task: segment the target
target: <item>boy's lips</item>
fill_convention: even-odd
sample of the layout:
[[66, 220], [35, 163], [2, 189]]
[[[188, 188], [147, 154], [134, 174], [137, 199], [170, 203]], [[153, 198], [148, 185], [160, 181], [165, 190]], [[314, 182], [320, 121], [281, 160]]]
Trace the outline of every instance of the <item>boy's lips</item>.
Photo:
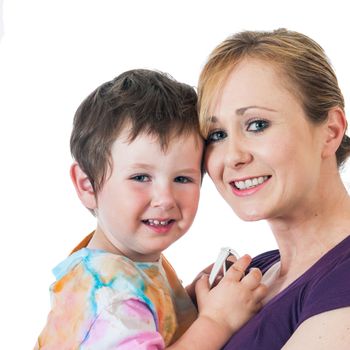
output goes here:
[[142, 220], [142, 222], [148, 225], [153, 226], [166, 226], [175, 221], [176, 220], [170, 219], [144, 219], [146, 220]]
[[175, 220], [173, 219], [147, 219], [141, 221], [149, 228], [153, 231], [157, 233], [165, 233], [169, 232], [175, 222]]

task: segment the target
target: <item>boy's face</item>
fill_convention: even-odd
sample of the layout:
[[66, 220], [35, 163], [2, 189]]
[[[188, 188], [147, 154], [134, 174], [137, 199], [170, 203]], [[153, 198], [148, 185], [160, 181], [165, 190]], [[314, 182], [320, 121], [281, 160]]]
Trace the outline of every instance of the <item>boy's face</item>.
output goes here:
[[113, 145], [111, 151], [113, 163], [113, 170], [111, 175], [104, 184], [101, 191], [97, 195], [97, 207], [95, 211], [98, 220], [97, 233], [105, 237], [108, 243], [105, 248], [113, 252], [121, 253], [135, 261], [154, 261], [158, 259], [162, 251], [179, 238], [187, 231], [192, 223], [197, 210], [201, 181], [201, 163], [203, 148], [203, 143], [196, 134], [180, 137], [175, 137], [170, 143], [164, 154], [156, 137], [141, 134], [132, 143], [128, 142], [129, 129], [125, 128]]

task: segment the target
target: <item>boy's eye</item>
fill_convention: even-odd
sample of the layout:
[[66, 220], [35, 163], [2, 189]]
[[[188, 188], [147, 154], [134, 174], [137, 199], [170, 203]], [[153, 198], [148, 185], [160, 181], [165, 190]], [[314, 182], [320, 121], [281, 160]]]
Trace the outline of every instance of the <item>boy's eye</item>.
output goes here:
[[182, 183], [189, 183], [194, 181], [190, 178], [185, 176], [179, 176], [175, 178], [175, 182]]
[[247, 131], [258, 132], [260, 132], [267, 128], [269, 126], [269, 122], [265, 120], [253, 120], [255, 121], [248, 122], [248, 124]]
[[225, 132], [221, 130], [217, 130], [217, 131], [210, 132], [206, 140], [206, 142], [207, 144], [217, 142], [222, 140], [226, 138], [227, 136], [226, 132]]
[[146, 182], [150, 181], [150, 176], [143, 174], [139, 174], [141, 175], [136, 175], [130, 178], [133, 180], [139, 182]]

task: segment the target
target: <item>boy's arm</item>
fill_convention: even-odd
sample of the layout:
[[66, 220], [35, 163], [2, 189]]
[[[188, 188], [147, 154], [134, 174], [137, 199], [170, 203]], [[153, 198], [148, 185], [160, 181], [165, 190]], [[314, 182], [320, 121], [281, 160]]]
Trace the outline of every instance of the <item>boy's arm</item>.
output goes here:
[[260, 283], [262, 275], [258, 269], [252, 269], [246, 276], [244, 273], [251, 261], [250, 257], [245, 255], [229, 268], [222, 280], [214, 288], [209, 289], [208, 275], [204, 275], [198, 281], [196, 285], [196, 290], [199, 312], [199, 317], [179, 340], [167, 349], [172, 350], [193, 349], [210, 350], [220, 349], [234, 333], [242, 327], [261, 307], [261, 300], [265, 297], [267, 290], [265, 286]]
[[[88, 335], [78, 349], [85, 350], [90, 348], [109, 350], [115, 349], [122, 350], [161, 350], [165, 349], [164, 341], [160, 333], [155, 330], [154, 318], [147, 305], [135, 300], [131, 300], [118, 305], [112, 305], [107, 309], [101, 312], [90, 329]], [[220, 349], [230, 337], [232, 333], [231, 329], [209, 317], [205, 315], [200, 315], [183, 336], [174, 344], [167, 348], [170, 350], [186, 350], [190, 349], [213, 350]], [[199, 281], [197, 289], [205, 289], [206, 281]]]
[[162, 350], [166, 348], [161, 333], [157, 332], [153, 314], [147, 305], [141, 301], [136, 299], [129, 299], [109, 305], [106, 309], [102, 310], [90, 328], [83, 341], [80, 345], [79, 350], [91, 349], [116, 350], [128, 350], [132, 349], [147, 350]]
[[[265, 287], [260, 284], [261, 274], [258, 269], [252, 269], [245, 277], [243, 272], [248, 266], [251, 260], [248, 256], [244, 256], [231, 267], [218, 285], [211, 289], [209, 287], [208, 276], [204, 275], [196, 284], [196, 289], [199, 311], [199, 317], [183, 335], [173, 344], [166, 349], [173, 350], [191, 349], [212, 350], [218, 350], [223, 346], [233, 333], [237, 331], [260, 307], [260, 302], [265, 295]], [[137, 299], [129, 299], [111, 305], [100, 313], [90, 328], [79, 349], [83, 350], [93, 348], [106, 350], [110, 349], [127, 350], [131, 349], [148, 350], [163, 350], [165, 346], [161, 334], [157, 332], [154, 317], [147, 305]]]
[[176, 343], [175, 343], [166, 349], [171, 350], [186, 350], [191, 349], [212, 350], [221, 349], [233, 333], [228, 327], [226, 329], [212, 319], [205, 316], [199, 316], [195, 322], [191, 326]]

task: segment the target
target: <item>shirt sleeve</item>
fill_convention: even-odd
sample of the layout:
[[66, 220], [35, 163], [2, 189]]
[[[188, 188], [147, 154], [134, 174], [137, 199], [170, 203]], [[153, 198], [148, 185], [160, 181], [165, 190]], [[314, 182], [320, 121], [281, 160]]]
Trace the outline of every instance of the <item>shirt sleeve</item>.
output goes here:
[[152, 313], [145, 303], [137, 299], [129, 299], [109, 305], [108, 307], [101, 311], [95, 321], [94, 321], [81, 345], [80, 350], [95, 349], [108, 350], [161, 350], [165, 349], [164, 341], [161, 335], [157, 330], [155, 321]]
[[310, 291], [306, 292], [304, 298], [303, 309], [299, 323], [300, 324], [307, 319], [318, 314], [336, 309], [350, 306], [350, 280], [348, 276], [350, 268], [350, 260], [347, 259], [337, 263], [330, 269], [316, 280], [313, 283], [310, 287]]

